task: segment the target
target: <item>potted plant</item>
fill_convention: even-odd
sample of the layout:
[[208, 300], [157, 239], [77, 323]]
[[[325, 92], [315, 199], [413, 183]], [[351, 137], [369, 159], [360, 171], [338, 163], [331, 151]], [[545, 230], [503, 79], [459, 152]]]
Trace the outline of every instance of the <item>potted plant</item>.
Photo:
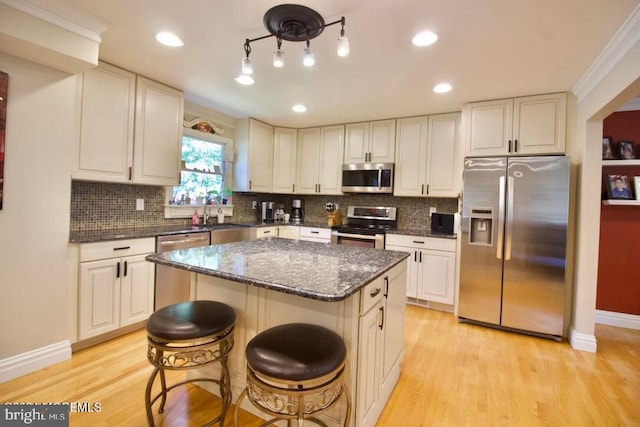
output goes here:
[[231, 189], [227, 188], [226, 188], [222, 190], [222, 202], [224, 205], [231, 204], [231, 200], [233, 195], [233, 191]]
[[216, 190], [211, 190], [207, 192], [206, 203], [209, 204], [215, 204], [217, 201], [219, 205], [221, 201], [221, 198], [220, 193]]

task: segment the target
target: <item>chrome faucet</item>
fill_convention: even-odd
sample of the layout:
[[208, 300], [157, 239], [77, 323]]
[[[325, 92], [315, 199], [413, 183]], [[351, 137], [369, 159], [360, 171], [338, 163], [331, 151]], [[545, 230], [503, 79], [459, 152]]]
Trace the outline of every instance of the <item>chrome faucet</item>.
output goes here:
[[203, 225], [206, 225], [209, 218], [210, 218], [210, 214], [209, 209], [205, 206], [204, 205], [203, 214]]

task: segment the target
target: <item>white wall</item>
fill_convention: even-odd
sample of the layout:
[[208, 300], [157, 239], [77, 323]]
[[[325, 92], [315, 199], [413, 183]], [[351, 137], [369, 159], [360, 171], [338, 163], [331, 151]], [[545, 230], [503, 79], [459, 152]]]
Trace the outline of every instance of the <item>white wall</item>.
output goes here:
[[9, 74], [3, 209], [0, 213], [0, 342], [0, 369], [7, 358], [57, 343], [65, 343], [68, 338], [68, 282], [67, 259], [69, 226], [71, 146], [79, 131], [79, 77], [68, 74], [0, 53], [0, 70]]

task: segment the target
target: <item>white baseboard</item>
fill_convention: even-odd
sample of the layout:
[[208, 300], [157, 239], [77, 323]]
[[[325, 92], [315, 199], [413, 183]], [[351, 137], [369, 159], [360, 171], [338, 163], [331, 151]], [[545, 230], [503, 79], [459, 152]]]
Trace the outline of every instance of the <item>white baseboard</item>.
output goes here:
[[69, 359], [71, 358], [71, 345], [70, 341], [66, 340], [54, 344], [4, 359], [0, 360], [0, 384], [18, 377]]
[[597, 343], [595, 335], [584, 334], [576, 332], [572, 325], [569, 334], [569, 341], [572, 347], [577, 350], [595, 353], [597, 349]]
[[624, 313], [612, 312], [600, 310], [596, 310], [595, 319], [595, 323], [613, 326], [627, 328], [631, 329], [640, 330], [640, 315], [635, 315]]

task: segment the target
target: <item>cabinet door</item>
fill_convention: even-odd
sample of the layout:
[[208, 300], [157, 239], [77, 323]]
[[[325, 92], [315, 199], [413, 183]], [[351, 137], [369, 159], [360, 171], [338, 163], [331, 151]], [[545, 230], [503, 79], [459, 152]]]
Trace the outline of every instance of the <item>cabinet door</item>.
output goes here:
[[380, 356], [381, 336], [380, 329], [381, 303], [378, 303], [363, 315], [360, 318], [359, 335], [360, 343], [359, 347], [357, 396], [355, 400], [357, 403], [356, 424], [366, 426], [374, 426], [381, 410], [378, 406], [380, 386]]
[[359, 123], [347, 124], [345, 128], [345, 140], [344, 163], [362, 163], [367, 161], [369, 149], [369, 132], [370, 124], [366, 122], [364, 123]]
[[278, 237], [283, 238], [297, 240], [299, 240], [299, 227], [295, 226], [279, 226], [278, 229]]
[[76, 179], [129, 183], [130, 166], [132, 166], [135, 104], [135, 74], [101, 62], [99, 66], [83, 73], [82, 84], [82, 101], [79, 145], [76, 150], [76, 157], [72, 177]]
[[385, 245], [385, 249], [405, 252], [409, 253], [409, 258], [407, 258], [407, 264], [406, 283], [405, 287], [406, 291], [406, 297], [413, 298], [417, 298], [418, 278], [418, 262], [417, 251], [416, 249], [402, 246]]
[[514, 153], [523, 155], [542, 154], [564, 154], [565, 150], [566, 128], [566, 111], [567, 97], [566, 93], [554, 94], [518, 98], [514, 99], [513, 137], [514, 141]]
[[395, 161], [394, 196], [419, 196], [426, 195], [426, 187], [427, 137], [428, 117], [418, 117], [416, 118], [400, 119], [397, 123], [397, 138]]
[[423, 250], [419, 252], [419, 261], [421, 264], [421, 276], [419, 280], [418, 295], [419, 299], [427, 300], [447, 304], [454, 304], [454, 298], [455, 253], [450, 252], [427, 250]]
[[393, 268], [384, 278], [385, 286], [383, 297], [384, 310], [383, 333], [383, 347], [381, 369], [382, 369], [381, 380], [382, 396], [384, 396], [392, 390], [395, 381], [391, 379], [392, 369], [395, 365], [402, 352], [403, 344], [405, 311], [406, 289], [407, 278], [405, 266], [401, 265]]
[[273, 175], [273, 187], [273, 193], [290, 194], [294, 193], [294, 187], [296, 171], [296, 159], [297, 129], [274, 128], [274, 152]]
[[138, 76], [137, 80], [133, 182], [141, 184], [164, 185], [177, 185], [179, 181], [183, 112], [183, 96], [182, 92], [145, 78]]
[[463, 159], [461, 155], [460, 142], [460, 113], [436, 115], [429, 117], [428, 133], [427, 178], [428, 188], [427, 195], [434, 197], [457, 197], [461, 190], [462, 170]]
[[386, 120], [382, 121], [371, 122], [369, 136], [369, 162], [388, 162], [393, 163], [395, 160], [395, 146], [396, 124], [396, 120]]
[[469, 156], [486, 156], [505, 155], [509, 154], [509, 143], [512, 139], [513, 99], [507, 99], [472, 103], [465, 105], [463, 109], [463, 134], [466, 153]]
[[303, 129], [298, 132], [298, 147], [297, 162], [296, 185], [295, 194], [316, 194], [318, 181], [317, 182], [319, 164], [320, 128], [311, 128], [309, 129]]
[[344, 125], [340, 125], [321, 128], [320, 154], [320, 161], [318, 185], [318, 193], [332, 195], [341, 195], [342, 173], [344, 142]]
[[249, 149], [250, 191], [261, 192], [271, 192], [273, 183], [273, 172], [274, 140], [273, 127], [264, 123], [251, 119], [249, 125]]
[[122, 258], [121, 262], [120, 301], [120, 327], [146, 320], [150, 314], [154, 311], [154, 264], [145, 261], [146, 254]]
[[85, 339], [115, 330], [120, 326], [120, 280], [118, 276], [118, 270], [119, 260], [104, 260], [80, 263], [79, 325], [79, 339]]

